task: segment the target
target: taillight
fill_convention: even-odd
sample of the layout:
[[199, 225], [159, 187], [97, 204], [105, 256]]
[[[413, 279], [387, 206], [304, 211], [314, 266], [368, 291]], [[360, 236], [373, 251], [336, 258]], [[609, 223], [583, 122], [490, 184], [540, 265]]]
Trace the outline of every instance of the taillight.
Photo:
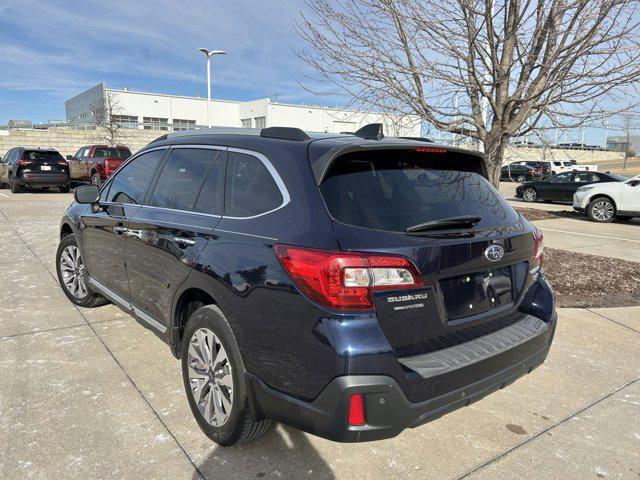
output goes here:
[[532, 265], [539, 261], [539, 267], [543, 267], [544, 252], [543, 235], [540, 230], [536, 229], [534, 233], [534, 237], [535, 241], [534, 246], [534, 254], [532, 260]]
[[58, 163], [58, 165], [63, 166], [68, 166], [68, 162], [65, 160], [59, 160]]
[[363, 394], [354, 394], [350, 396], [348, 416], [348, 424], [351, 426], [361, 426], [366, 424], [366, 420], [365, 415]]
[[34, 162], [30, 161], [19, 159], [17, 163], [18, 166], [28, 166], [32, 165], [32, 163]]
[[320, 304], [329, 308], [343, 310], [369, 310], [374, 308], [373, 290], [392, 290], [422, 286], [423, 282], [417, 269], [407, 258], [393, 255], [373, 254], [361, 252], [349, 252], [314, 249], [277, 244], [275, 248], [275, 253], [297, 286], [307, 295]]

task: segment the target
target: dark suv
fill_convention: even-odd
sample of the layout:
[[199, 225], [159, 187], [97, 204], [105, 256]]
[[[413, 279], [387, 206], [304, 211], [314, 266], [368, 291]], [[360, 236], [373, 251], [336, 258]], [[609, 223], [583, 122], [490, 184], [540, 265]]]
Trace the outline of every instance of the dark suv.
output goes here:
[[542, 235], [489, 184], [482, 157], [469, 151], [408, 140], [385, 138], [375, 125], [349, 135], [309, 135], [297, 129], [273, 127], [260, 130], [219, 129], [172, 133], [159, 138], [130, 158], [99, 190], [93, 185], [80, 186], [62, 220], [56, 269], [67, 298], [79, 306], [92, 307], [111, 301], [167, 342], [181, 363], [187, 398], [199, 426], [214, 441], [224, 446], [247, 441], [264, 434], [272, 419], [333, 440], [353, 442], [389, 438], [472, 402], [508, 384], [542, 364], [548, 354], [556, 324], [554, 295], [544, 276]]
[[69, 191], [69, 185], [70, 181], [68, 164], [57, 150], [46, 148], [15, 147], [9, 150], [0, 161], [0, 189], [8, 185], [13, 193], [20, 193], [26, 188], [56, 188], [65, 193]]

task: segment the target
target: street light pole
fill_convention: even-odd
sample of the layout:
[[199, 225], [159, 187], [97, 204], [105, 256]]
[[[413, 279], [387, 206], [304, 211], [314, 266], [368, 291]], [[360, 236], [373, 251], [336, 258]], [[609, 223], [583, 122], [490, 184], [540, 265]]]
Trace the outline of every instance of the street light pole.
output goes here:
[[206, 48], [200, 48], [199, 50], [205, 54], [207, 61], [206, 65], [207, 71], [207, 123], [209, 128], [211, 128], [211, 117], [210, 113], [211, 105], [210, 106], [211, 98], [211, 55], [223, 55], [227, 52], [220, 50], [210, 50]]

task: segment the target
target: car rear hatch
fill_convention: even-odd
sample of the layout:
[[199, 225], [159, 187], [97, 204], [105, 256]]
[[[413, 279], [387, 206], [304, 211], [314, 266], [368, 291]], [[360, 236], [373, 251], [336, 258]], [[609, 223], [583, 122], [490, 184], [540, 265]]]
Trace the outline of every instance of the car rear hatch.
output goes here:
[[63, 158], [59, 152], [51, 150], [25, 150], [20, 161], [20, 169], [23, 174], [38, 174], [38, 176], [68, 174], [68, 163]]
[[383, 149], [350, 152], [338, 157], [325, 168], [320, 180], [320, 190], [332, 218], [337, 240], [342, 250], [400, 255], [410, 260], [420, 272], [422, 285], [414, 288], [374, 290], [376, 314], [380, 325], [399, 357], [417, 355], [453, 346], [499, 330], [520, 321], [523, 316], [516, 310], [525, 289], [535, 248], [534, 228], [516, 213], [484, 177], [481, 156], [440, 148]]

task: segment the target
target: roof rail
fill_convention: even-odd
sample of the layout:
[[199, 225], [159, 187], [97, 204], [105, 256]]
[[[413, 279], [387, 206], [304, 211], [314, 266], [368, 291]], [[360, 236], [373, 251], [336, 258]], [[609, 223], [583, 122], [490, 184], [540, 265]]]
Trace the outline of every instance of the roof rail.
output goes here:
[[355, 132], [354, 135], [364, 139], [377, 140], [382, 140], [384, 137], [383, 128], [383, 124], [379, 123], [371, 123], [373, 124], [368, 124], [362, 127]]
[[269, 127], [267, 128], [263, 128], [260, 132], [260, 136], [264, 138], [272, 138], [290, 140], [299, 141], [310, 140], [310, 137], [302, 130], [298, 128], [292, 127]]

